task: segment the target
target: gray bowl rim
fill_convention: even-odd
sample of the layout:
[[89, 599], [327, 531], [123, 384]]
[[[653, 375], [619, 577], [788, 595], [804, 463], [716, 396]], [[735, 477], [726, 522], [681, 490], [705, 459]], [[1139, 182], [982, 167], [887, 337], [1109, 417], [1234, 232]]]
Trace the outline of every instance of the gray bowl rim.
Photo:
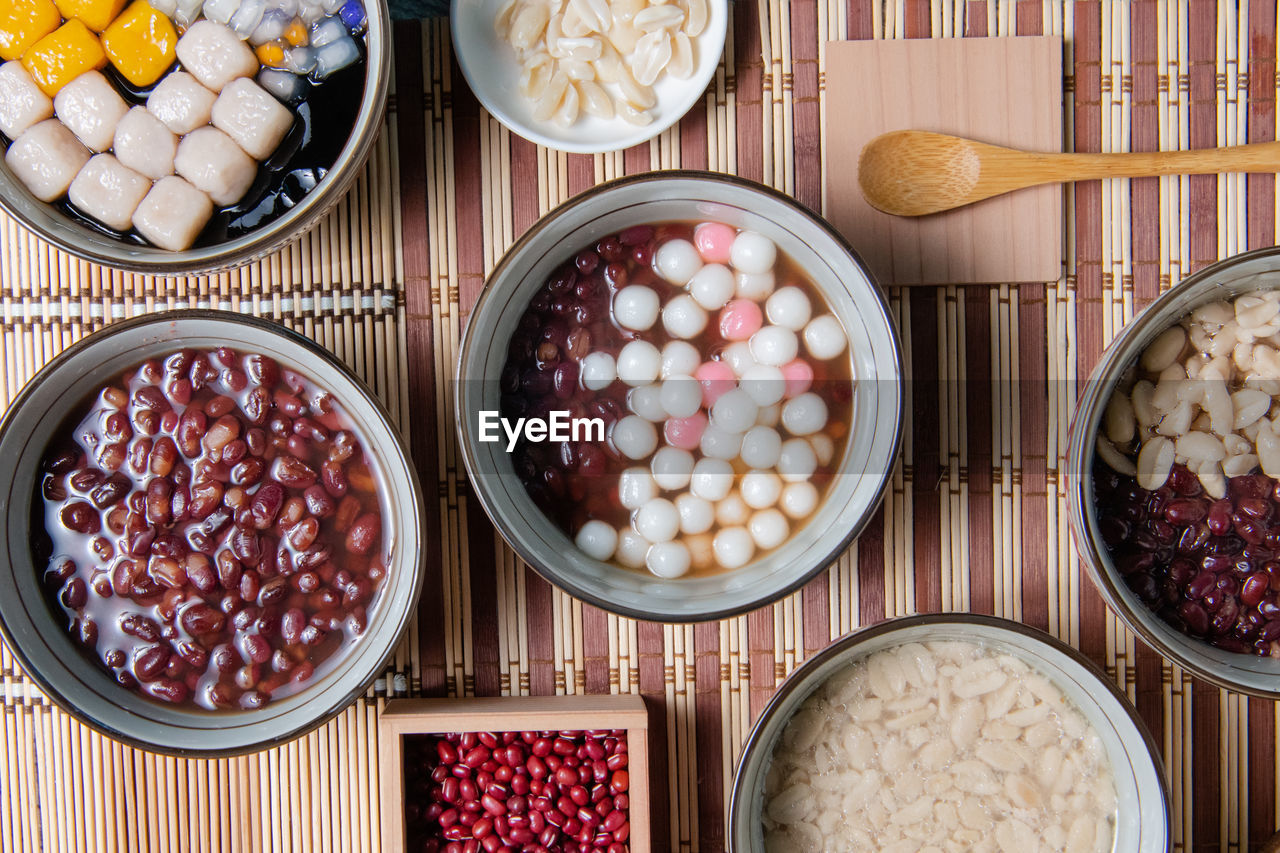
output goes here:
[[857, 628], [841, 636], [796, 667], [775, 690], [743, 743], [735, 768], [726, 824], [729, 834], [726, 840], [729, 852], [735, 849], [733, 829], [742, 810], [751, 806], [745, 803], [747, 781], [741, 772], [751, 752], [759, 747], [764, 728], [791, 694], [808, 686], [808, 673], [831, 660], [848, 654], [864, 642], [902, 630], [921, 626], [972, 625], [1012, 632], [1065, 655], [1084, 668], [1126, 711], [1129, 719], [1143, 740], [1161, 785], [1159, 791], [1166, 821], [1166, 837], [1171, 851], [1173, 835], [1170, 786], [1158, 746], [1132, 703], [1092, 660], [1077, 649], [1042, 630], [1014, 621], [984, 614], [964, 613], [931, 613], [893, 617], [874, 624]]
[[[555, 220], [586, 200], [629, 185], [677, 179], [723, 183], [772, 197], [808, 219], [845, 252], [862, 272], [884, 315], [892, 349], [893, 363], [900, 381], [904, 380], [900, 334], [883, 289], [855, 249], [825, 218], [789, 195], [768, 186], [735, 175], [699, 170], [660, 170], [622, 177], [590, 187], [542, 216], [509, 247], [486, 280], [463, 331], [454, 376], [454, 411], [463, 412], [463, 369], [474, 343], [473, 321], [489, 303], [500, 298], [495, 291], [512, 258], [534, 240]], [[592, 605], [620, 616], [643, 621], [662, 621], [668, 624], [695, 624], [739, 616], [771, 604], [795, 592], [832, 564], [859, 536], [880, 508], [901, 451], [906, 394], [900, 393], [894, 422], [893, 451], [876, 498], [862, 518], [837, 540], [833, 549], [800, 578], [741, 605], [673, 619], [671, 614], [656, 614], [618, 603], [587, 592], [553, 570], [539, 564], [531, 551], [509, 537], [490, 506], [487, 491], [475, 485], [484, 479], [476, 476], [477, 463], [460, 417], [457, 426], [459, 445], [474, 494], [496, 529], [518, 556], [549, 583]]]
[[[317, 716], [274, 738], [230, 748], [194, 748], [170, 747], [125, 735], [103, 722], [85, 713], [43, 677], [11, 635], [4, 613], [0, 608], [0, 637], [21, 666], [23, 673], [60, 709], [82, 724], [111, 739], [148, 752], [182, 758], [227, 758], [250, 754], [290, 742], [325, 725], [353, 704], [374, 682], [394, 654], [408, 628], [424, 585], [425, 574], [421, 569], [424, 501], [415, 465], [404, 440], [382, 403], [364, 381], [334, 354], [313, 340], [287, 327], [264, 318], [216, 309], [173, 309], [114, 322], [73, 343], [48, 362], [23, 387], [0, 418], [0, 436], [7, 431], [12, 417], [44, 383], [55, 381], [62, 364], [106, 337], [140, 327], [166, 323], [173, 319], [210, 320], [252, 325], [276, 334], [342, 372], [366, 399], [381, 420], [377, 427], [387, 429], [406, 464], [410, 500], [417, 511], [416, 542], [405, 542], [419, 556], [415, 562], [410, 600], [415, 604], [400, 614], [388, 652], [366, 677]], [[12, 571], [13, 566], [3, 565], [0, 571]]]
[[[1233, 692], [1270, 700], [1280, 699], [1280, 682], [1271, 690], [1244, 685], [1219, 675], [1214, 669], [1200, 664], [1168, 645], [1129, 604], [1120, 592], [1113, 565], [1091, 535], [1087, 507], [1093, 498], [1083, 492], [1092, 482], [1092, 475], [1084, 470], [1085, 459], [1094, 457], [1093, 442], [1084, 438], [1095, 436], [1102, 416], [1104, 392], [1112, 389], [1129, 360], [1120, 361], [1120, 352], [1128, 342], [1159, 321], [1158, 314], [1164, 306], [1179, 299], [1183, 291], [1239, 265], [1267, 257], [1280, 257], [1280, 245], [1243, 252], [1214, 263], [1184, 278], [1160, 295], [1127, 323], [1102, 352], [1077, 401], [1068, 433], [1067, 465], [1065, 470], [1071, 535], [1088, 576], [1112, 612], [1145, 643], [1164, 658], [1214, 686]], [[1097, 412], [1092, 424], [1083, 424], [1088, 410]], [[1153, 612], [1149, 611], [1151, 620], [1160, 618]]]
[[[78, 259], [132, 273], [157, 276], [210, 275], [244, 266], [284, 248], [308, 233], [343, 197], [359, 175], [381, 133], [390, 87], [392, 42], [391, 19], [387, 0], [363, 0], [367, 18], [366, 52], [368, 56], [366, 82], [359, 112], [351, 133], [328, 173], [298, 206], [263, 227], [223, 244], [162, 254], [156, 247], [140, 247], [114, 241], [117, 252], [102, 252], [84, 247], [69, 237], [51, 231], [33, 222], [7, 194], [0, 192], [0, 208], [26, 230]], [[143, 258], [129, 256], [131, 250], [145, 248], [157, 254]], [[59, 212], [57, 218], [72, 227], [85, 227]], [[52, 208], [32, 196], [28, 201]], [[372, 39], [376, 29], [379, 39]]]

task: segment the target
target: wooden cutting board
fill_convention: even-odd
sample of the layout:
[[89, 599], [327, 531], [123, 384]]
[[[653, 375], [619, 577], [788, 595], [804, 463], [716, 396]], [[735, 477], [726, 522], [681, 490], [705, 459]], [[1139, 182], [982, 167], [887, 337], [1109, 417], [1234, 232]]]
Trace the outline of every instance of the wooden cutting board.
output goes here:
[[825, 98], [826, 213], [885, 285], [1037, 282], [1058, 280], [1062, 267], [1065, 216], [1061, 185], [1050, 185], [1015, 192], [957, 210], [920, 218], [893, 217], [870, 208], [861, 194], [855, 166], [865, 143], [890, 130], [913, 129], [950, 133], [990, 143], [1046, 152], [1063, 150], [1062, 38], [1050, 36], [830, 42], [826, 47]]

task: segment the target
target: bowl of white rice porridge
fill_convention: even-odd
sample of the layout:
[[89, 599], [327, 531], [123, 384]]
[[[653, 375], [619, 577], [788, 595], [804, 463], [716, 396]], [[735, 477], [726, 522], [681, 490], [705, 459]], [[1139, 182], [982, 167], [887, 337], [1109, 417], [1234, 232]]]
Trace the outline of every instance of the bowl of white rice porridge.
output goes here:
[[991, 851], [1001, 853], [1043, 851], [1154, 853], [1171, 849], [1170, 797], [1158, 749], [1128, 699], [1082, 654], [1045, 633], [1011, 621], [981, 615], [951, 614], [902, 617], [852, 632], [801, 665], [784, 681], [750, 733], [736, 770], [729, 813], [729, 851]]

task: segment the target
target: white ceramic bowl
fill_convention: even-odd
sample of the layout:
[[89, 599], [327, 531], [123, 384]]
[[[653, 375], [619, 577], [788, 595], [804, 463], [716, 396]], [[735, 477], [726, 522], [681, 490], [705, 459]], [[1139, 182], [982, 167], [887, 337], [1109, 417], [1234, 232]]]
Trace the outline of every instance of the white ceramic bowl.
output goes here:
[[729, 811], [728, 850], [749, 853], [765, 849], [759, 815], [764, 807], [764, 786], [775, 746], [797, 708], [832, 675], [855, 661], [880, 650], [914, 642], [957, 640], [973, 642], [1013, 655], [1049, 679], [1081, 713], [1099, 737], [1111, 765], [1118, 802], [1117, 835], [1113, 849], [1119, 853], [1162, 853], [1171, 849], [1172, 832], [1168, 788], [1156, 746], [1131, 704], [1094, 664], [1077, 651], [1045, 633], [1011, 621], [980, 615], [935, 614], [897, 618], [847, 634], [797, 668], [781, 685], [749, 734], [736, 770]]
[[514, 51], [495, 32], [494, 19], [506, 0], [452, 0], [450, 16], [454, 51], [465, 79], [483, 106], [512, 132], [541, 145], [573, 153], [599, 153], [624, 149], [649, 140], [675, 124], [702, 98], [721, 60], [727, 31], [728, 0], [708, 0], [709, 12], [707, 27], [695, 41], [695, 70], [687, 80], [665, 76], [654, 85], [658, 104], [651, 110], [655, 119], [648, 125], [636, 126], [619, 117], [609, 120], [584, 115], [568, 128], [533, 118], [533, 104], [517, 89], [520, 70]]
[[[611, 611], [643, 619], [683, 622], [720, 618], [770, 603], [798, 588], [838, 557], [876, 511], [894, 465], [901, 435], [903, 392], [898, 336], [883, 294], [847, 244], [829, 225], [788, 196], [741, 179], [714, 173], [669, 171], [629, 177], [589, 190], [542, 218], [512, 247], [492, 273], [469, 319], [459, 357], [456, 406], [464, 463], [481, 503], [502, 534], [523, 559], [552, 582], [576, 596]], [[841, 461], [817, 511], [783, 545], [737, 570], [670, 580], [590, 559], [536, 506], [520, 480], [504, 444], [479, 441], [478, 412], [500, 410], [499, 380], [513, 333], [533, 296], [555, 270], [582, 248], [631, 225], [713, 219], [765, 234], [809, 276], [843, 326], [849, 339], [855, 385], [849, 440], [839, 452]]]

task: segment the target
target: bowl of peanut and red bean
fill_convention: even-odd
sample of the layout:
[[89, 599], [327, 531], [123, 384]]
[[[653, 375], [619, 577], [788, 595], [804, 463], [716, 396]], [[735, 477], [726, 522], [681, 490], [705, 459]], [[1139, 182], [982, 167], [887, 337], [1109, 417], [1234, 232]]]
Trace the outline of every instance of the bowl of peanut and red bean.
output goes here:
[[122, 740], [156, 750], [187, 754], [235, 753], [282, 741], [329, 719], [369, 686], [400, 639], [420, 588], [420, 490], [397, 429], [371, 392], [332, 353], [276, 324], [216, 311], [179, 311], [114, 324], [66, 349], [26, 386], [0, 425], [0, 485], [11, 498], [4, 515], [6, 566], [0, 574], [0, 628], [26, 670], [52, 699], [83, 721]]
[[1085, 566], [1107, 602], [1134, 632], [1167, 658], [1199, 676], [1227, 688], [1275, 698], [1280, 691], [1280, 251], [1269, 249], [1240, 255], [1204, 269], [1167, 291], [1128, 324], [1109, 346], [1082, 391], [1071, 430], [1067, 469], [1072, 528]]

